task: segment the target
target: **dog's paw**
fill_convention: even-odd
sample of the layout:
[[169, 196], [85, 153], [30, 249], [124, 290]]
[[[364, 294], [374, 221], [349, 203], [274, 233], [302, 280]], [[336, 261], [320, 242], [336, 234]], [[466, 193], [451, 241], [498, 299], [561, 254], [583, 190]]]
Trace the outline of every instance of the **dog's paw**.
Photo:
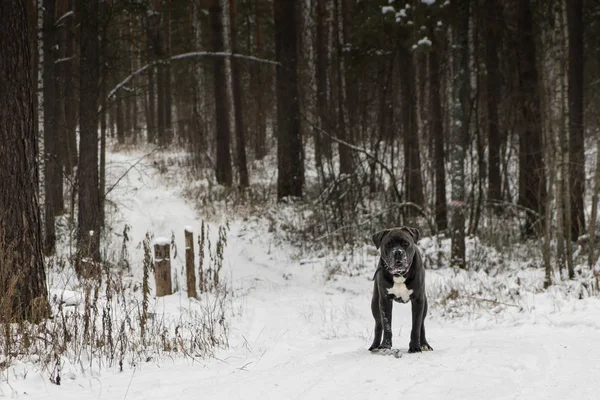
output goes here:
[[409, 345], [409, 348], [408, 353], [415, 353], [422, 352], [422, 349], [420, 345], [419, 344], [415, 344], [411, 342]]
[[420, 345], [422, 351], [433, 351], [433, 348], [427, 343], [423, 344], [421, 344], [421, 347]]
[[390, 341], [386, 341], [384, 340], [378, 347], [378, 349], [391, 349], [392, 345], [392, 342]]

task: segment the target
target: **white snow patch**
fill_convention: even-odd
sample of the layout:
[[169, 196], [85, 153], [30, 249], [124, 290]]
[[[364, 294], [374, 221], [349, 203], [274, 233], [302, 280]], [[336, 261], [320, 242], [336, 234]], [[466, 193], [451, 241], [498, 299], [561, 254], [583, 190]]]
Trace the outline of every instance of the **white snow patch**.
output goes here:
[[382, 9], [382, 14], [384, 15], [388, 13], [394, 13], [395, 11], [394, 7], [392, 6], [383, 6]]
[[420, 39], [417, 44], [420, 45], [426, 45], [431, 46], [432, 44], [431, 40], [427, 37], [423, 37], [425, 38]]
[[153, 244], [161, 246], [168, 245], [172, 242], [171, 241], [169, 238], [163, 237], [156, 237], [153, 242]]

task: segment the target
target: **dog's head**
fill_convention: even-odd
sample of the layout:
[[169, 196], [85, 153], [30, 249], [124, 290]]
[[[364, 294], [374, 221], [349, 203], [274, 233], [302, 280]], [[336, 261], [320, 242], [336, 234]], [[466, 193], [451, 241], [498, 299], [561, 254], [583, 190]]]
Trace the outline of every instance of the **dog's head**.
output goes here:
[[419, 240], [420, 234], [416, 228], [406, 227], [399, 227], [397, 228], [385, 229], [374, 234], [372, 238], [375, 245], [381, 251], [381, 257], [384, 262], [386, 270], [391, 274], [395, 276], [406, 276], [410, 270], [413, 259], [416, 251], [416, 244]]

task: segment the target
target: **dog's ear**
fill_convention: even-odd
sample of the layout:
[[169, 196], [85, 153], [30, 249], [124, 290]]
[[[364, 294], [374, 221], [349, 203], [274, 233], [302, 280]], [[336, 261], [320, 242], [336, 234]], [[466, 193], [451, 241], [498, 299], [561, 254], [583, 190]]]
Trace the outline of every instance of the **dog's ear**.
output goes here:
[[418, 229], [416, 228], [408, 227], [404, 226], [400, 229], [408, 233], [412, 236], [415, 243], [417, 243], [420, 237], [420, 233]]
[[376, 233], [372, 236], [372, 240], [375, 245], [378, 250], [380, 246], [383, 239], [391, 230], [389, 229], [385, 229]]

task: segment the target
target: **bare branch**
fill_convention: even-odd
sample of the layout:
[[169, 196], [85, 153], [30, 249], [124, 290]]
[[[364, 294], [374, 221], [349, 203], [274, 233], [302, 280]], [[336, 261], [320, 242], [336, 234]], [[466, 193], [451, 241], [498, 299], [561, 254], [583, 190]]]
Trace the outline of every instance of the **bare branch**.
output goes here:
[[321, 133], [325, 135], [339, 144], [347, 147], [350, 149], [360, 153], [371, 159], [383, 169], [387, 174], [392, 182], [393, 189], [398, 201], [402, 201], [402, 197], [397, 184], [397, 180], [392, 170], [383, 162], [363, 148], [353, 145], [330, 134], [314, 124], [306, 118], [304, 118], [312, 127], [316, 129]]
[[145, 72], [150, 67], [172, 60], [178, 60], [201, 57], [230, 57], [248, 60], [250, 61], [270, 64], [275, 65], [279, 65], [279, 63], [275, 61], [263, 59], [257, 57], [244, 55], [235, 53], [223, 52], [211, 52], [204, 51], [200, 52], [193, 52], [180, 54], [172, 56], [169, 59], [157, 60], [143, 66], [128, 76], [118, 84], [109, 92], [108, 97], [109, 99], [115, 96], [117, 92], [123, 88], [130, 81], [137, 76]]

